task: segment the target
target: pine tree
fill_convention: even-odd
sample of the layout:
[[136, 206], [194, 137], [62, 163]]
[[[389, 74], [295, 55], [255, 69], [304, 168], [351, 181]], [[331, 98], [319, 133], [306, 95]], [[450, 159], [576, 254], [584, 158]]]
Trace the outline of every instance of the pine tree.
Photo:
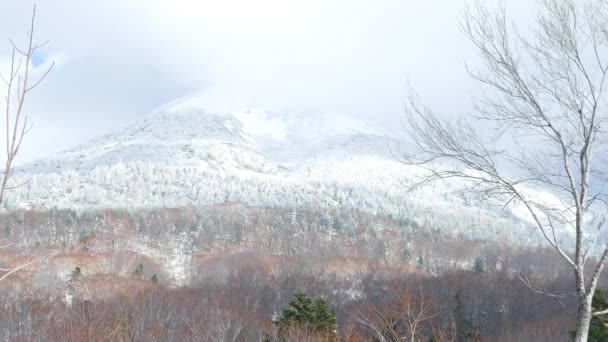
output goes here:
[[144, 268], [143, 264], [139, 264], [136, 269], [133, 273], [134, 276], [139, 277], [143, 277], [144, 275]]
[[70, 282], [73, 283], [77, 281], [80, 278], [81, 274], [81, 269], [80, 267], [76, 267], [72, 272], [70, 278]]
[[478, 330], [467, 316], [465, 310], [464, 305], [462, 301], [462, 292], [461, 290], [456, 293], [456, 306], [453, 314], [454, 320], [456, 324], [457, 330], [457, 334], [456, 334], [458, 342], [467, 342], [474, 341], [479, 334]]
[[296, 328], [304, 330], [308, 334], [317, 333], [333, 335], [337, 329], [336, 324], [336, 313], [330, 310], [327, 303], [323, 299], [318, 298], [313, 301], [308, 295], [303, 292], [294, 292], [294, 298], [289, 302], [288, 307], [283, 310], [281, 316], [276, 322], [279, 328], [279, 335], [283, 337], [290, 328]]
[[482, 257], [477, 257], [474, 262], [473, 271], [476, 273], [483, 273], [485, 270], [485, 265], [484, 261]]
[[402, 260], [407, 261], [409, 261], [413, 258], [411, 249], [412, 251], [411, 241], [410, 243], [409, 241], [405, 243], [402, 254]]
[[416, 268], [421, 271], [424, 270], [424, 257], [421, 255], [420, 255], [417, 260], [417, 264]]

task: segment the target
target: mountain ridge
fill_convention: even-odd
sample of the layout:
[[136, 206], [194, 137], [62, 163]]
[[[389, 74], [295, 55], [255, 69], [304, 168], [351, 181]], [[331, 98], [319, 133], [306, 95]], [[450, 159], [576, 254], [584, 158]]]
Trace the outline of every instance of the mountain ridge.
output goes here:
[[224, 113], [210, 111], [199, 105], [188, 104], [188, 100], [159, 108], [147, 117], [118, 132], [98, 138], [60, 154], [55, 158], [23, 165], [15, 174], [15, 181], [28, 183], [12, 192], [5, 204], [7, 209], [30, 209], [67, 208], [81, 210], [111, 208], [157, 208], [199, 206], [234, 202], [252, 206], [287, 208], [303, 207], [330, 210], [337, 207], [362, 211], [374, 215], [385, 215], [396, 219], [419, 221], [451, 232], [480, 239], [496, 240], [507, 234], [512, 241], [520, 240], [523, 231], [527, 242], [539, 242], [538, 234], [530, 235], [530, 227], [520, 216], [481, 209], [483, 198], [474, 194], [463, 196], [457, 192], [467, 185], [462, 182], [438, 182], [412, 193], [407, 190], [411, 183], [423, 170], [400, 163], [391, 153], [389, 146], [403, 143], [355, 120], [340, 114], [334, 117], [317, 114], [279, 113], [250, 108]]

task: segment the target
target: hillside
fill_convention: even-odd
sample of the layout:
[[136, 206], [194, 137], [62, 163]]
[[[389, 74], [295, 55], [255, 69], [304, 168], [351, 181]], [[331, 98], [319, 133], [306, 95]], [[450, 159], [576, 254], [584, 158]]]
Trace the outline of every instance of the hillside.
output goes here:
[[404, 143], [387, 136], [373, 126], [341, 114], [299, 113], [278, 113], [255, 109], [246, 109], [223, 113], [208, 111], [197, 97], [180, 100], [158, 109], [145, 118], [114, 134], [104, 136], [48, 159], [24, 165], [16, 173], [15, 182], [28, 182], [24, 186], [13, 191], [6, 203], [8, 209], [75, 209], [79, 210], [117, 208], [134, 210], [173, 207], [192, 207], [228, 203], [237, 203], [257, 207], [289, 208], [350, 209], [400, 220], [415, 221], [430, 228], [443, 230], [444, 234], [483, 240], [503, 240], [525, 245], [542, 243], [542, 237], [527, 225], [525, 216], [487, 208], [479, 195], [457, 191], [467, 187], [463, 182], [442, 182], [409, 193], [408, 186], [422, 171], [402, 164], [390, 153]]

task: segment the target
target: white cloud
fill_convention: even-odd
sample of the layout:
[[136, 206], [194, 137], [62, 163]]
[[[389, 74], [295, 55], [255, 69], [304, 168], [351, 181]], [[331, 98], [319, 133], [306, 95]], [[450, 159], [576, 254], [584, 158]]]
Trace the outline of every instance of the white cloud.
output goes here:
[[[469, 107], [466, 90], [470, 84], [463, 67], [473, 51], [458, 29], [458, 21], [465, 2], [450, 0], [410, 1], [398, 0], [338, 0], [332, 1], [240, 0], [145, 0], [39, 0], [38, 5], [38, 38], [51, 41], [44, 53], [59, 63], [45, 84], [33, 94], [28, 108], [36, 119], [36, 129], [25, 147], [25, 159], [39, 157], [98, 135], [118, 129], [164, 103], [191, 92], [214, 88], [219, 100], [232, 104], [237, 99], [279, 109], [317, 110], [321, 108], [328, 112], [344, 112], [391, 127], [400, 119], [406, 81], [409, 77], [426, 99], [440, 110], [461, 112]], [[21, 38], [27, 28], [32, 1], [10, 0], [2, 9], [11, 15], [0, 23], [0, 33]], [[0, 63], [6, 60], [8, 45], [0, 45]], [[526, 9], [528, 1], [518, 0], [509, 6]]]

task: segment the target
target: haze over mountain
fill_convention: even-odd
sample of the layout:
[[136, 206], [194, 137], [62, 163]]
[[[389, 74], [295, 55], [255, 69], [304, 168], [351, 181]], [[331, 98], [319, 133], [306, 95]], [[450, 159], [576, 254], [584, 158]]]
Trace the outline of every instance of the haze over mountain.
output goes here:
[[[156, 110], [147, 117], [116, 133], [104, 136], [48, 159], [26, 164], [16, 172], [15, 182], [27, 182], [23, 187], [13, 190], [6, 206], [13, 209], [71, 208], [80, 210], [112, 208], [150, 208], [181, 207], [233, 203], [262, 207], [289, 208], [353, 209], [375, 215], [425, 222], [454, 236], [460, 234], [476, 239], [507, 240], [523, 244], [541, 242], [540, 236], [528, 227], [525, 215], [518, 215], [516, 210], [498, 211], [482, 206], [481, 195], [457, 192], [467, 186], [461, 182], [443, 182], [428, 186], [415, 192], [408, 192], [408, 184], [422, 171], [400, 163], [394, 155], [404, 143], [367, 123], [344, 114], [305, 111], [279, 112], [252, 107], [226, 108], [210, 102], [204, 96], [194, 95], [177, 100]], [[521, 232], [526, 232], [525, 239], [521, 239]]]
[[[277, 112], [246, 106], [227, 109], [205, 103], [205, 97], [192, 96], [177, 100], [156, 110], [147, 117], [119, 132], [102, 137], [62, 153], [49, 160], [32, 163], [22, 168], [31, 172], [45, 172], [58, 169], [89, 170], [97, 166], [132, 161], [167, 162], [198, 165], [202, 162], [209, 162], [216, 149], [235, 149], [261, 163], [267, 163], [270, 169], [256, 169], [259, 165], [232, 165], [239, 168], [268, 172], [273, 167], [296, 167], [313, 158], [335, 153], [344, 155], [359, 154], [387, 156], [388, 140], [385, 133], [369, 124], [340, 113], [308, 112]], [[224, 161], [236, 156], [225, 155]]]

